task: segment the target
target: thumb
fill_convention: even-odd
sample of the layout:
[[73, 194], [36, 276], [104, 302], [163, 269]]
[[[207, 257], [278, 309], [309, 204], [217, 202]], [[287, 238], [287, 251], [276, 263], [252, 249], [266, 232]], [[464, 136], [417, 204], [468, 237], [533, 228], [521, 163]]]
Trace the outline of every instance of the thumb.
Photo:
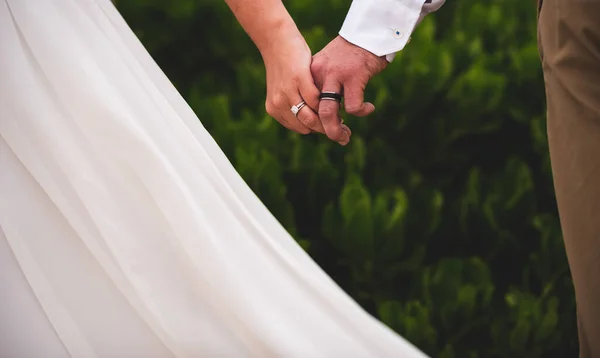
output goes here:
[[374, 105], [368, 102], [364, 102], [364, 93], [366, 86], [366, 81], [356, 80], [348, 80], [344, 85], [344, 108], [347, 113], [356, 116], [362, 117], [370, 115], [375, 109]]

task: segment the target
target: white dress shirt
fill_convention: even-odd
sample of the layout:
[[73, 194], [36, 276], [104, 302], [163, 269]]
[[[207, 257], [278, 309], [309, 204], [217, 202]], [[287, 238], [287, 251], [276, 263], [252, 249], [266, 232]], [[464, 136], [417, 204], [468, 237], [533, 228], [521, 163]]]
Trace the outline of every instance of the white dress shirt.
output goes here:
[[401, 51], [408, 42], [412, 33], [415, 28], [427, 14], [437, 10], [444, 4], [445, 0], [353, 0], [352, 4], [339, 33], [341, 37], [354, 44], [369, 51], [378, 56], [386, 56], [387, 60], [391, 62], [397, 52]]

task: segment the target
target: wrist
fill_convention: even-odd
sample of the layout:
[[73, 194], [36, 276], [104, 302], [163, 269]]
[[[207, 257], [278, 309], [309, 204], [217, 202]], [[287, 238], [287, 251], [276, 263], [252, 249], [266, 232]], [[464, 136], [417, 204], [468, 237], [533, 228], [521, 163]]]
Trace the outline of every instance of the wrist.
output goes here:
[[302, 35], [291, 18], [286, 16], [281, 18], [270, 20], [263, 26], [270, 28], [270, 31], [266, 31], [262, 37], [255, 42], [258, 49], [264, 60], [287, 53], [286, 48], [291, 46], [297, 49], [299, 43], [303, 46], [307, 46]]
[[357, 51], [361, 52], [366, 66], [377, 73], [385, 69], [389, 63], [385, 55], [383, 56], [379, 56], [366, 49], [352, 43], [347, 40], [342, 36], [337, 35], [341, 42], [347, 43], [345, 45], [351, 46], [357, 49]]

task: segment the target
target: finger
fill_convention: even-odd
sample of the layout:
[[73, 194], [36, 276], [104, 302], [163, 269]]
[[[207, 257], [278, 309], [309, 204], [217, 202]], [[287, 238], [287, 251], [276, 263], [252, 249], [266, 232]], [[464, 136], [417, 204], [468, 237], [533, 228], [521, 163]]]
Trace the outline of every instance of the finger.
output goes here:
[[276, 97], [276, 99], [274, 100], [270, 98], [265, 102], [265, 107], [268, 114], [276, 120], [283, 126], [288, 129], [298, 133], [305, 134], [310, 132], [310, 130], [301, 124], [294, 116], [289, 108], [287, 109], [282, 108], [284, 103], [287, 106], [288, 101], [283, 97]]
[[292, 113], [290, 109], [286, 110], [282, 110], [278, 113], [281, 113], [278, 121], [285, 127], [297, 133], [302, 134], [308, 134], [312, 132], [312, 130], [299, 121], [297, 117]]
[[291, 122], [287, 119], [282, 118], [284, 117], [276, 118], [276, 119], [283, 127], [287, 128], [287, 129], [302, 135], [310, 134], [313, 131], [303, 125], [298, 121], [294, 119], [294, 120], [295, 121]]
[[344, 84], [344, 108], [347, 113], [356, 116], [364, 117], [370, 115], [375, 109], [374, 105], [368, 102], [364, 102], [364, 94], [366, 83], [360, 80], [350, 80]]
[[346, 132], [348, 135], [348, 137], [350, 137], [352, 133], [352, 132], [349, 127], [344, 124], [343, 125], [343, 121], [342, 119], [341, 124], [342, 130]]
[[338, 141], [339, 144], [343, 146], [345, 146], [349, 143], [351, 136], [351, 130], [346, 125], [342, 124], [341, 125], [342, 130], [344, 133], [344, 135], [342, 140]]
[[[299, 111], [296, 115], [297, 120], [301, 123], [306, 127], [316, 132], [325, 133], [324, 129], [320, 120], [316, 112], [314, 111], [306, 103]], [[302, 99], [299, 94], [295, 102], [297, 106], [304, 101]]]
[[325, 131], [321, 122], [317, 114], [308, 106], [304, 106], [298, 113], [297, 117], [300, 123], [301, 123], [306, 127], [316, 132], [325, 134]]
[[320, 92], [315, 84], [309, 72], [309, 76], [304, 76], [299, 86], [299, 91], [301, 96], [309, 107], [314, 111], [318, 111], [319, 103], [319, 98]]
[[352, 134], [352, 132], [349, 127], [344, 124], [344, 120], [342, 119], [341, 118], [340, 124], [342, 128], [342, 132], [343, 130], [346, 134], [346, 139], [342, 141], [339, 142], [340, 144], [344, 146], [348, 144], [349, 141]]
[[[326, 134], [330, 139], [341, 143], [348, 139], [348, 133], [343, 130], [341, 124], [341, 120], [339, 116], [340, 105], [337, 101], [322, 99], [319, 104], [318, 114]], [[330, 92], [341, 93], [341, 85], [336, 82], [325, 82], [323, 88], [323, 92]]]

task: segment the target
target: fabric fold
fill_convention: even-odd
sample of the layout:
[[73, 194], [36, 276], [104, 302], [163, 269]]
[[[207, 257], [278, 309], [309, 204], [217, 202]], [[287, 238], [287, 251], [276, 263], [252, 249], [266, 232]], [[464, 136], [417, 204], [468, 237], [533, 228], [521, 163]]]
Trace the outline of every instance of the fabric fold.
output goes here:
[[[19, 315], [37, 322], [54, 347], [64, 347], [72, 357], [284, 357], [288, 358], [323, 357], [424, 357], [416, 348], [364, 311], [307, 255], [248, 187], [187, 104], [140, 43], [113, 5], [107, 0], [6, 0], [0, 4], [0, 226], [5, 234], [3, 253], [14, 252], [15, 259], [1, 264], [16, 277], [0, 280], [0, 289], [10, 291], [17, 283], [31, 290], [32, 303], [18, 307]], [[14, 325], [10, 314], [0, 314], [2, 328]], [[29, 353], [27, 345], [13, 343], [11, 352]]]

